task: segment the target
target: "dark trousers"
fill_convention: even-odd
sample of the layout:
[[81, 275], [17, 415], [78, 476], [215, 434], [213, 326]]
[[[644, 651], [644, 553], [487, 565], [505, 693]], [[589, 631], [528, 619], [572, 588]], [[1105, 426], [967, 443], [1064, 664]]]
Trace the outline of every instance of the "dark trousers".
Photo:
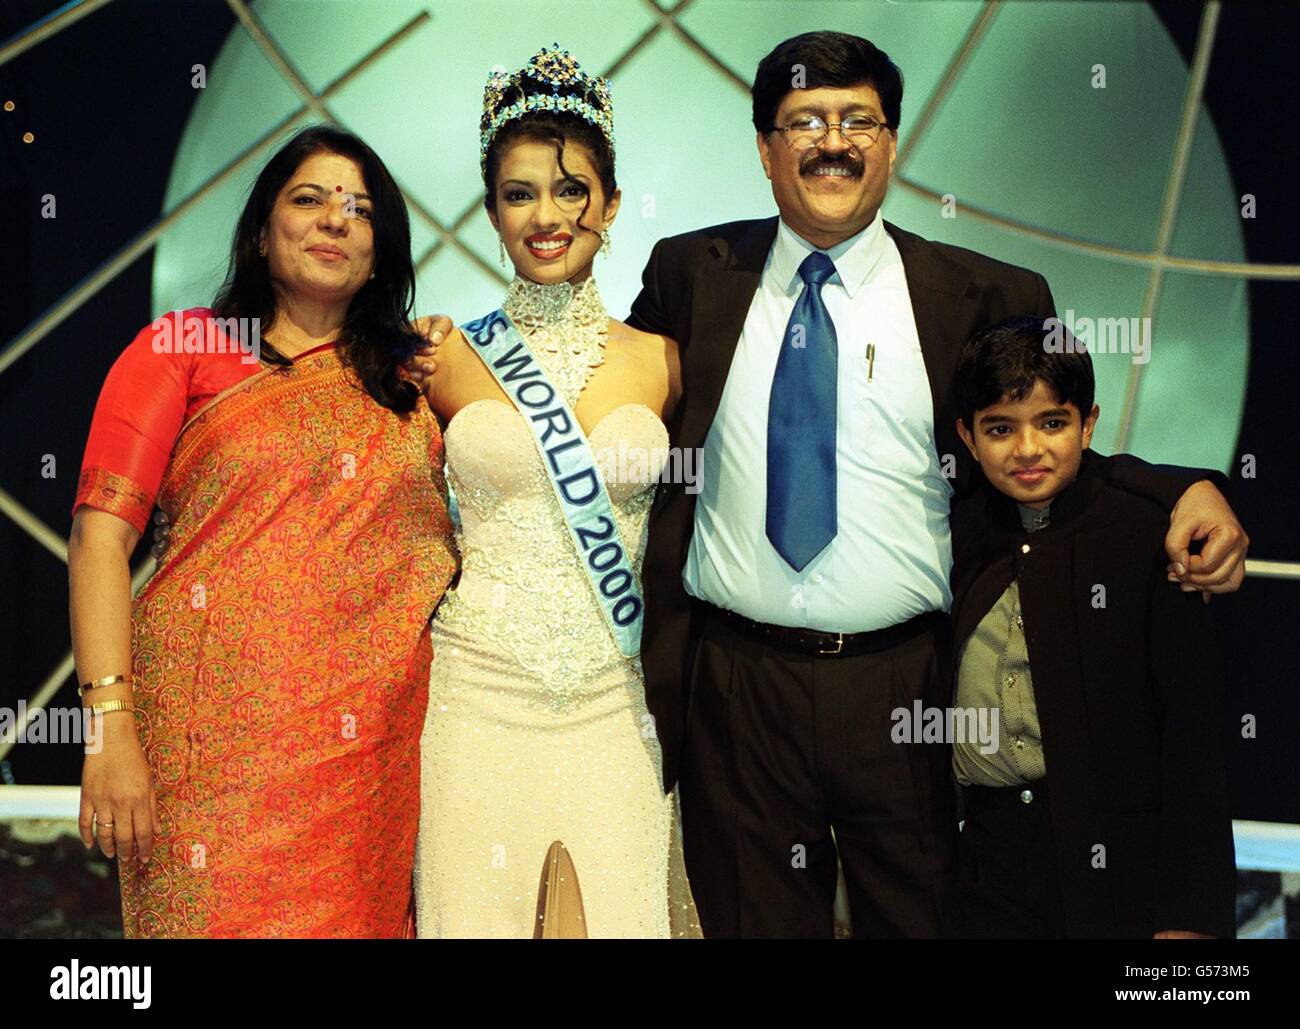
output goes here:
[[[963, 790], [965, 819], [958, 845], [959, 855], [957, 936], [981, 939], [1042, 939], [1063, 937], [1065, 932], [1046, 782], [1041, 780], [1022, 787], [993, 788], [974, 786]], [[1031, 798], [1027, 804], [1022, 794], [1028, 792]]]
[[684, 761], [680, 787], [686, 867], [706, 937], [831, 937], [837, 854], [844, 872], [855, 937], [923, 937], [940, 935], [953, 872], [956, 822], [948, 745], [892, 741], [895, 709], [912, 710], [914, 700], [940, 708], [948, 703], [946, 616], [931, 616], [917, 635], [886, 650], [845, 657], [808, 655], [768, 644], [738, 630], [701, 605], [701, 635], [691, 677]]

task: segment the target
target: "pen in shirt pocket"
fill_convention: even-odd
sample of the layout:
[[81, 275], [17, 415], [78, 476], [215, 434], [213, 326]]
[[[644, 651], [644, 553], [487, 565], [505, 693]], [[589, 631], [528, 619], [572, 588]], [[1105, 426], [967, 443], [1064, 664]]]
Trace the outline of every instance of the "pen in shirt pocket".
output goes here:
[[868, 383], [872, 381], [876, 348], [875, 343], [868, 343], [866, 346], [866, 356], [868, 372]]

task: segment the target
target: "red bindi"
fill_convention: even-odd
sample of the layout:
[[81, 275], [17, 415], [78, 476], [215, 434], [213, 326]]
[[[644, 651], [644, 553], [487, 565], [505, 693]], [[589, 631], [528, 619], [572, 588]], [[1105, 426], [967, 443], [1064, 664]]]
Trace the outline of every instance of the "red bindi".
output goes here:
[[336, 192], [342, 192], [344, 188], [340, 185], [336, 185]]

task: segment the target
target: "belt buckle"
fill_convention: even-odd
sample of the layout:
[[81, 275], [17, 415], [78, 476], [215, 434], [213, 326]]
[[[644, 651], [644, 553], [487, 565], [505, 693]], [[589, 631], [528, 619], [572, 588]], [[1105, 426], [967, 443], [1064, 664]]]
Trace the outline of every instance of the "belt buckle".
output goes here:
[[822, 649], [820, 643], [816, 652], [817, 656], [831, 656], [838, 655], [843, 650], [843, 633], [836, 633], [836, 638], [833, 650]]

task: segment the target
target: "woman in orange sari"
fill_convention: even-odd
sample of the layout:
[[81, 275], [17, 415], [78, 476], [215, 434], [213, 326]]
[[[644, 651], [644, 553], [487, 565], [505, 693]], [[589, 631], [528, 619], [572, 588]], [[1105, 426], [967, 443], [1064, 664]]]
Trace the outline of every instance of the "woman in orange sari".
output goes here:
[[[301, 132], [274, 156], [258, 178], [236, 229], [229, 274], [213, 308], [172, 313], [143, 330], [114, 364], [97, 405], [77, 493], [69, 552], [73, 643], [84, 703], [102, 715], [102, 750], [85, 757], [80, 818], [83, 842], [119, 859], [126, 936], [411, 936], [412, 871], [419, 804], [419, 745], [431, 656], [428, 621], [455, 568], [438, 425], [401, 368], [424, 341], [408, 322], [414, 285], [406, 207], [390, 175], [370, 148], [351, 134], [323, 127]], [[172, 520], [171, 538], [159, 570], [131, 607], [128, 561], [156, 503]]]

